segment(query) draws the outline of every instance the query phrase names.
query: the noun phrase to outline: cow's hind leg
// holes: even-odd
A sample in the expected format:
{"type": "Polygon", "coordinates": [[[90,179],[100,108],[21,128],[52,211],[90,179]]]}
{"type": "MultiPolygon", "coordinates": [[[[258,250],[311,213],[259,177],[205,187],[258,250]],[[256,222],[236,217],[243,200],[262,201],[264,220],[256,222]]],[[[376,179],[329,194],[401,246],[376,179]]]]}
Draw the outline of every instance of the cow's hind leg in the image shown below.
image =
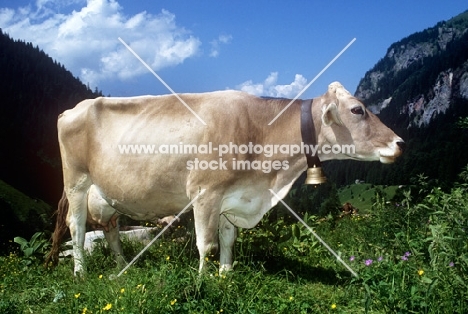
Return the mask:
{"type": "Polygon", "coordinates": [[[110,206],[108,202],[103,197],[97,186],[93,185],[89,188],[88,197],[88,213],[89,215],[88,219],[92,222],[100,224],[104,227],[104,234],[110,248],[113,253],[118,266],[119,267],[123,267],[126,263],[123,256],[123,252],[119,235],[118,214],[114,208],[110,206]]]}
{"type": "Polygon", "coordinates": [[[219,272],[221,273],[232,269],[233,257],[233,251],[234,243],[236,239],[237,235],[237,228],[223,215],[220,216],[219,231],[220,253],[220,267],[219,272]]]}
{"type": "Polygon", "coordinates": [[[126,264],[124,257],[120,238],[118,222],[117,221],[117,225],[115,227],[111,224],[108,229],[109,230],[104,230],[104,234],[109,246],[113,253],[118,267],[123,268],[126,264]]]}
{"type": "Polygon", "coordinates": [[[88,175],[83,174],[77,178],[79,179],[72,181],[76,183],[72,186],[66,186],[65,190],[69,203],[69,209],[67,215],[66,222],[71,234],[73,247],[74,271],[75,276],[83,273],[85,269],[84,266],[84,255],[83,248],[85,239],[87,212],[87,190],[91,184],[88,175]]]}

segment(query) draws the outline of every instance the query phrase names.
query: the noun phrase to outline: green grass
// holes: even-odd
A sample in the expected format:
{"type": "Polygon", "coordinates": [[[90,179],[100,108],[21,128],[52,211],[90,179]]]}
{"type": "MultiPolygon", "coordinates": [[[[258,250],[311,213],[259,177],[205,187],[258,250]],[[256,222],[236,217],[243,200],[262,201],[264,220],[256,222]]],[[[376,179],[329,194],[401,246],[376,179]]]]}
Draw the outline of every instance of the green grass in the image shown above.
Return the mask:
{"type": "MultiPolygon", "coordinates": [[[[73,278],[71,260],[64,260],[56,269],[44,269],[37,260],[26,259],[20,250],[0,258],[0,313],[464,313],[468,312],[468,210],[465,204],[468,197],[468,186],[461,185],[445,192],[435,187],[419,194],[421,184],[415,193],[405,192],[400,200],[390,203],[379,195],[375,195],[372,210],[368,214],[338,219],[334,217],[321,218],[307,215],[303,218],[360,277],[356,278],[312,236],[304,226],[280,215],[267,215],[255,229],[240,229],[236,245],[236,264],[232,272],[218,276],[218,256],[209,256],[207,270],[203,275],[198,274],[198,257],[192,228],[189,224],[157,242],[122,276],[113,280],[108,279],[119,272],[106,247],[101,247],[87,258],[88,271],[83,278],[73,278]],[[412,198],[423,200],[415,203],[412,198]]],[[[141,250],[143,245],[124,241],[124,253],[129,260],[141,250]]]]}
{"type": "MultiPolygon", "coordinates": [[[[325,313],[331,311],[332,304],[339,304],[338,313],[359,309],[360,300],[349,300],[349,294],[342,286],[345,280],[337,278],[337,274],[348,276],[343,270],[336,272],[333,268],[335,263],[328,261],[329,266],[308,266],[302,262],[281,256],[264,257],[260,256],[239,257],[234,271],[220,276],[216,260],[210,259],[206,273],[200,277],[198,273],[198,261],[193,247],[180,252],[184,245],[171,242],[164,242],[155,244],[145,256],[119,278],[111,280],[110,276],[118,273],[104,248],[100,250],[93,256],[88,258],[88,271],[84,278],[73,278],[71,260],[64,261],[55,270],[46,270],[39,267],[22,267],[22,258],[15,254],[2,258],[0,297],[7,301],[3,312],[0,302],[0,313],[8,313],[7,308],[19,309],[21,313],[184,313],[311,313],[316,312],[325,313]]],[[[136,253],[141,246],[133,244],[131,251],[136,253]]]]}

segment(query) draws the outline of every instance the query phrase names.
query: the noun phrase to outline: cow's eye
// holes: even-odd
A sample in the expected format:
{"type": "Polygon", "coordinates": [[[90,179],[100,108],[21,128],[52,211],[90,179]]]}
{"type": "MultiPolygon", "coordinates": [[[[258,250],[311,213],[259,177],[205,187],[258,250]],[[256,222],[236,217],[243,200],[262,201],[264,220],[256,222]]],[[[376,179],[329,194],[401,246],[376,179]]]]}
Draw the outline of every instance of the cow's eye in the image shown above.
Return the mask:
{"type": "Polygon", "coordinates": [[[363,111],[362,107],[354,107],[356,108],[352,108],[351,111],[354,114],[364,115],[364,111],[363,111]]]}

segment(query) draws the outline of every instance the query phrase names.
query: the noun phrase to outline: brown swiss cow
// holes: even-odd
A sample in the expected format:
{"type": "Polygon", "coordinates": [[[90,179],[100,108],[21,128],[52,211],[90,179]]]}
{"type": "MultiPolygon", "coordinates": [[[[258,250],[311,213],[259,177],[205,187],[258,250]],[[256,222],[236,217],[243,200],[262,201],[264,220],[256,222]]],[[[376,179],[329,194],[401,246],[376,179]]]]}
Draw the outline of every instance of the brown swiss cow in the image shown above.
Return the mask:
{"type": "MultiPolygon", "coordinates": [[[[238,91],[220,91],[200,94],[180,94],[181,99],[207,124],[202,124],[174,95],[125,98],[100,98],[82,101],[74,108],[66,111],[58,118],[58,130],[64,177],[64,196],[61,214],[67,218],[58,220],[51,259],[55,258],[65,224],[70,228],[73,243],[74,269],[75,274],[83,270],[83,245],[87,221],[102,225],[112,250],[121,258],[122,253],[116,221],[120,215],[127,215],[134,219],[151,221],[178,213],[204,189],[204,194],[193,203],[197,245],[200,257],[199,269],[203,269],[205,257],[212,249],[220,248],[220,270],[229,270],[232,266],[232,250],[236,235],[236,227],[251,228],[279,201],[269,190],[273,190],[280,197],[284,199],[294,182],[307,168],[301,134],[301,101],[297,99],[272,125],[268,125],[291,101],[282,99],[264,99],[238,91]]],[[[402,153],[404,142],[340,84],[336,82],[331,84],[325,94],[309,102],[317,143],[314,151],[322,161],[334,159],[350,159],[391,163],[402,153]]]]}

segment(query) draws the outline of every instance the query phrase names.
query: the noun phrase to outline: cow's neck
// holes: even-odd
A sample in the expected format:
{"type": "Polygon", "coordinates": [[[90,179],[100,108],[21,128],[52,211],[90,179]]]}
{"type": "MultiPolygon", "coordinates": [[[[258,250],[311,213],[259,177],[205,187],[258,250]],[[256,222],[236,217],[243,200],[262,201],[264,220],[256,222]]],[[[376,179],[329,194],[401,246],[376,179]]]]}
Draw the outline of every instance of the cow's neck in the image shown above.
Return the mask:
{"type": "MultiPolygon", "coordinates": [[[[301,129],[301,107],[302,101],[297,101],[287,109],[281,117],[275,121],[274,128],[275,132],[270,129],[265,129],[264,132],[269,138],[268,142],[273,143],[301,145],[302,140],[301,129]]],[[[287,194],[295,181],[307,170],[307,163],[305,154],[299,153],[288,157],[288,169],[278,171],[275,179],[272,188],[280,198],[284,198],[287,194]]],[[[320,120],[314,119],[314,130],[316,140],[320,126],[320,120]]],[[[317,111],[316,105],[312,106],[312,102],[308,102],[312,107],[312,116],[318,114],[317,111]]],[[[277,109],[278,112],[291,101],[285,100],[277,109]]],[[[276,204],[276,198],[272,197],[272,204],[276,204]]]]}
{"type": "MultiPolygon", "coordinates": [[[[313,99],[303,100],[301,104],[301,117],[300,126],[301,130],[302,142],[309,147],[317,147],[317,141],[318,143],[317,135],[313,119],[312,112],[312,107],[313,99]]],[[[318,154],[310,154],[306,154],[306,157],[308,168],[319,167],[321,166],[321,163],[318,154]]]]}

